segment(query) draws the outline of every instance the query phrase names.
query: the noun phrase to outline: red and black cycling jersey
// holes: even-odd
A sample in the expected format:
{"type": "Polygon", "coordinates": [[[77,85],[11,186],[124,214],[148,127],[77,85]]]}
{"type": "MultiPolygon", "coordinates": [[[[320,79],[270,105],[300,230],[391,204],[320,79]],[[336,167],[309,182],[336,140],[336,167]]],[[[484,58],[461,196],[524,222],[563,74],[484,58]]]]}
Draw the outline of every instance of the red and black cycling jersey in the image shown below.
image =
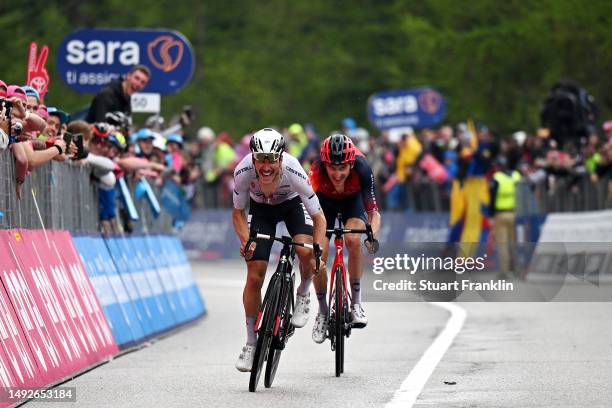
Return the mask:
{"type": "Polygon", "coordinates": [[[344,191],[340,193],[337,192],[328,176],[323,163],[319,160],[313,163],[309,176],[314,191],[317,195],[321,194],[326,197],[331,199],[338,200],[346,198],[360,192],[366,212],[370,213],[378,210],[375,193],[374,178],[373,173],[367,161],[363,155],[358,152],[354,164],[344,185],[344,191]]]}

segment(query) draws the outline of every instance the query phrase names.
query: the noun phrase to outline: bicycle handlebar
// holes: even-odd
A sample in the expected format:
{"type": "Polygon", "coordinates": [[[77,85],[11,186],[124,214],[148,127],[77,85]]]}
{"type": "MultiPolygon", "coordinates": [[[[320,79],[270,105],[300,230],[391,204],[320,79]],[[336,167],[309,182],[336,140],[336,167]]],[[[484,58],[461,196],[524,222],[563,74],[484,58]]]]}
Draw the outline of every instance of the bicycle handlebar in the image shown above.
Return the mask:
{"type": "Polygon", "coordinates": [[[293,241],[291,237],[284,236],[280,237],[273,236],[265,234],[261,234],[256,232],[252,232],[249,237],[246,243],[245,248],[245,256],[246,252],[250,246],[256,239],[271,240],[278,241],[284,245],[305,247],[314,251],[316,264],[316,273],[318,274],[320,267],[320,261],[322,254],[322,250],[319,244],[313,244],[293,241]]]}
{"type": "Polygon", "coordinates": [[[341,228],[327,229],[326,232],[334,234],[338,236],[351,233],[362,234],[366,234],[367,236],[366,240],[363,243],[367,242],[371,245],[367,247],[370,253],[375,253],[379,250],[379,245],[378,240],[374,238],[372,228],[370,224],[366,224],[366,229],[351,229],[341,228]]]}

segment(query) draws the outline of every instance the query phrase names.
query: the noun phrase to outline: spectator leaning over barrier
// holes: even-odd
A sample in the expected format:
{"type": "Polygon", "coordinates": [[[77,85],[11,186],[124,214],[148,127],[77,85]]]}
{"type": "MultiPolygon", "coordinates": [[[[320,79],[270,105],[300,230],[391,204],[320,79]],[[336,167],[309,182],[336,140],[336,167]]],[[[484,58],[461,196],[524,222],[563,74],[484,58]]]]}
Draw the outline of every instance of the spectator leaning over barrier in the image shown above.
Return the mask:
{"type": "Polygon", "coordinates": [[[495,240],[497,244],[499,260],[500,278],[507,278],[510,272],[518,273],[518,267],[517,263],[518,259],[516,229],[516,202],[517,190],[516,185],[521,179],[521,174],[516,170],[520,156],[518,149],[514,147],[510,147],[501,158],[501,169],[495,172],[490,180],[489,185],[491,201],[490,202],[490,214],[493,218],[493,227],[495,240]]]}
{"type": "Polygon", "coordinates": [[[110,112],[106,113],[105,118],[105,122],[112,126],[123,135],[128,135],[130,132],[130,128],[132,124],[131,117],[120,111],[110,112]]]}
{"type": "Polygon", "coordinates": [[[105,113],[118,111],[122,112],[129,116],[131,113],[131,97],[134,93],[139,92],[145,88],[151,76],[149,68],[143,65],[135,65],[125,76],[113,80],[99,93],[94,98],[92,102],[86,120],[90,123],[106,121],[105,113]]]}
{"type": "Polygon", "coordinates": [[[26,110],[27,98],[26,92],[20,87],[12,85],[6,88],[6,97],[13,106],[11,117],[12,128],[9,134],[14,137],[11,141],[11,151],[15,159],[16,171],[16,195],[19,200],[22,196],[22,186],[29,171],[54,158],[62,157],[66,149],[66,146],[63,140],[55,140],[48,146],[44,145],[41,147],[42,151],[35,151],[35,146],[28,135],[32,133],[37,133],[44,129],[45,125],[45,121],[36,114],[26,110]]]}
{"type": "Polygon", "coordinates": [[[167,137],[166,145],[167,147],[167,153],[165,157],[165,162],[166,166],[170,168],[176,175],[180,174],[183,168],[183,159],[181,153],[183,146],[183,139],[181,135],[176,134],[172,134],[167,137]]]}
{"type": "Polygon", "coordinates": [[[15,128],[15,133],[21,141],[29,139],[26,135],[32,132],[41,132],[44,128],[45,124],[43,119],[35,113],[27,110],[28,98],[25,91],[19,86],[12,85],[7,88],[7,99],[13,103],[13,114],[14,122],[13,126],[19,124],[20,129],[15,128]]]}
{"type": "Polygon", "coordinates": [[[30,86],[24,86],[21,88],[25,91],[27,98],[26,107],[26,111],[36,113],[37,110],[40,103],[40,97],[38,91],[34,88],[30,86]]]}
{"type": "Polygon", "coordinates": [[[109,138],[111,133],[111,129],[109,125],[103,122],[91,125],[92,136],[89,145],[90,152],[85,160],[92,168],[92,179],[98,184],[99,214],[101,232],[107,236],[114,232],[115,233],[119,232],[116,215],[117,215],[116,192],[115,187],[116,181],[116,177],[114,172],[116,168],[115,164],[108,156],[110,148],[109,138]]]}
{"type": "Polygon", "coordinates": [[[45,133],[47,137],[53,138],[57,137],[61,137],[65,129],[65,125],[69,122],[69,115],[61,110],[55,107],[47,107],[47,111],[49,116],[47,120],[47,125],[45,129],[45,133]]]}
{"type": "Polygon", "coordinates": [[[155,139],[155,135],[150,129],[146,128],[141,128],[136,134],[136,156],[149,159],[153,153],[153,140],[155,139]]]}
{"type": "Polygon", "coordinates": [[[216,136],[214,131],[209,127],[201,127],[197,133],[197,140],[199,147],[199,153],[195,160],[203,176],[203,182],[202,180],[204,206],[208,208],[213,208],[217,206],[216,192],[217,193],[214,178],[208,176],[213,174],[214,165],[215,145],[214,141],[216,136]]]}

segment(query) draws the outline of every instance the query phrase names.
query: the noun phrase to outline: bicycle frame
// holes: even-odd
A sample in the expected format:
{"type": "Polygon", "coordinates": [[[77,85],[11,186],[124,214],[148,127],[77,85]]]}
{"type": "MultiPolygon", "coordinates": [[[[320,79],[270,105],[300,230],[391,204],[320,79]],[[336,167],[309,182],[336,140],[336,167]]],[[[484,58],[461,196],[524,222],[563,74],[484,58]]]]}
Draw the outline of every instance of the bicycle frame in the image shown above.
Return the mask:
{"type": "MultiPolygon", "coordinates": [[[[275,285],[277,279],[282,279],[280,287],[281,291],[279,299],[282,299],[289,285],[290,288],[294,285],[290,285],[294,275],[293,269],[294,253],[292,248],[285,245],[281,251],[280,258],[277,268],[270,280],[266,292],[262,301],[262,307],[267,304],[268,299],[271,293],[270,289],[275,285]]],[[[255,328],[257,334],[259,331],[264,311],[263,308],[258,312],[255,328]]],[[[277,336],[280,324],[280,315],[275,316],[275,323],[273,332],[270,334],[277,336]]],[[[294,309],[294,299],[291,295],[291,308],[294,309]]]]}
{"type": "Polygon", "coordinates": [[[350,300],[350,295],[348,291],[348,287],[346,279],[346,268],[344,262],[344,257],[343,253],[344,243],[343,235],[339,234],[334,237],[335,257],[332,266],[330,278],[330,284],[328,300],[328,304],[331,305],[333,293],[333,289],[335,280],[335,273],[339,266],[342,273],[342,278],[344,289],[344,297],[350,300]]]}

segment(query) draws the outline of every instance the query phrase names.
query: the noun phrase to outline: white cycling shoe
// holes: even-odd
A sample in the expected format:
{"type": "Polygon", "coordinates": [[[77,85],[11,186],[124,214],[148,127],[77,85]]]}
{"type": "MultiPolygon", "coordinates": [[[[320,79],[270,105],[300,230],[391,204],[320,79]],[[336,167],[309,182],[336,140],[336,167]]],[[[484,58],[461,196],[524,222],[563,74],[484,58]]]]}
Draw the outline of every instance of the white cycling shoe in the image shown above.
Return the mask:
{"type": "Polygon", "coordinates": [[[327,336],[327,334],[329,323],[327,319],[327,314],[318,313],[316,317],[312,332],[312,338],[314,342],[320,344],[324,342],[327,336]]]}
{"type": "Polygon", "coordinates": [[[310,292],[305,295],[298,294],[296,298],[295,308],[294,313],[292,317],[291,322],[296,328],[300,328],[305,326],[308,320],[310,308],[309,309],[310,301],[310,292]]]}
{"type": "Polygon", "coordinates": [[[351,306],[351,320],[353,328],[362,328],[366,327],[368,320],[364,310],[360,303],[356,303],[351,306]]]}
{"type": "Polygon", "coordinates": [[[244,372],[249,372],[251,371],[254,359],[255,347],[254,343],[253,345],[246,344],[242,349],[240,354],[236,363],[236,367],[239,371],[244,372]]]}

